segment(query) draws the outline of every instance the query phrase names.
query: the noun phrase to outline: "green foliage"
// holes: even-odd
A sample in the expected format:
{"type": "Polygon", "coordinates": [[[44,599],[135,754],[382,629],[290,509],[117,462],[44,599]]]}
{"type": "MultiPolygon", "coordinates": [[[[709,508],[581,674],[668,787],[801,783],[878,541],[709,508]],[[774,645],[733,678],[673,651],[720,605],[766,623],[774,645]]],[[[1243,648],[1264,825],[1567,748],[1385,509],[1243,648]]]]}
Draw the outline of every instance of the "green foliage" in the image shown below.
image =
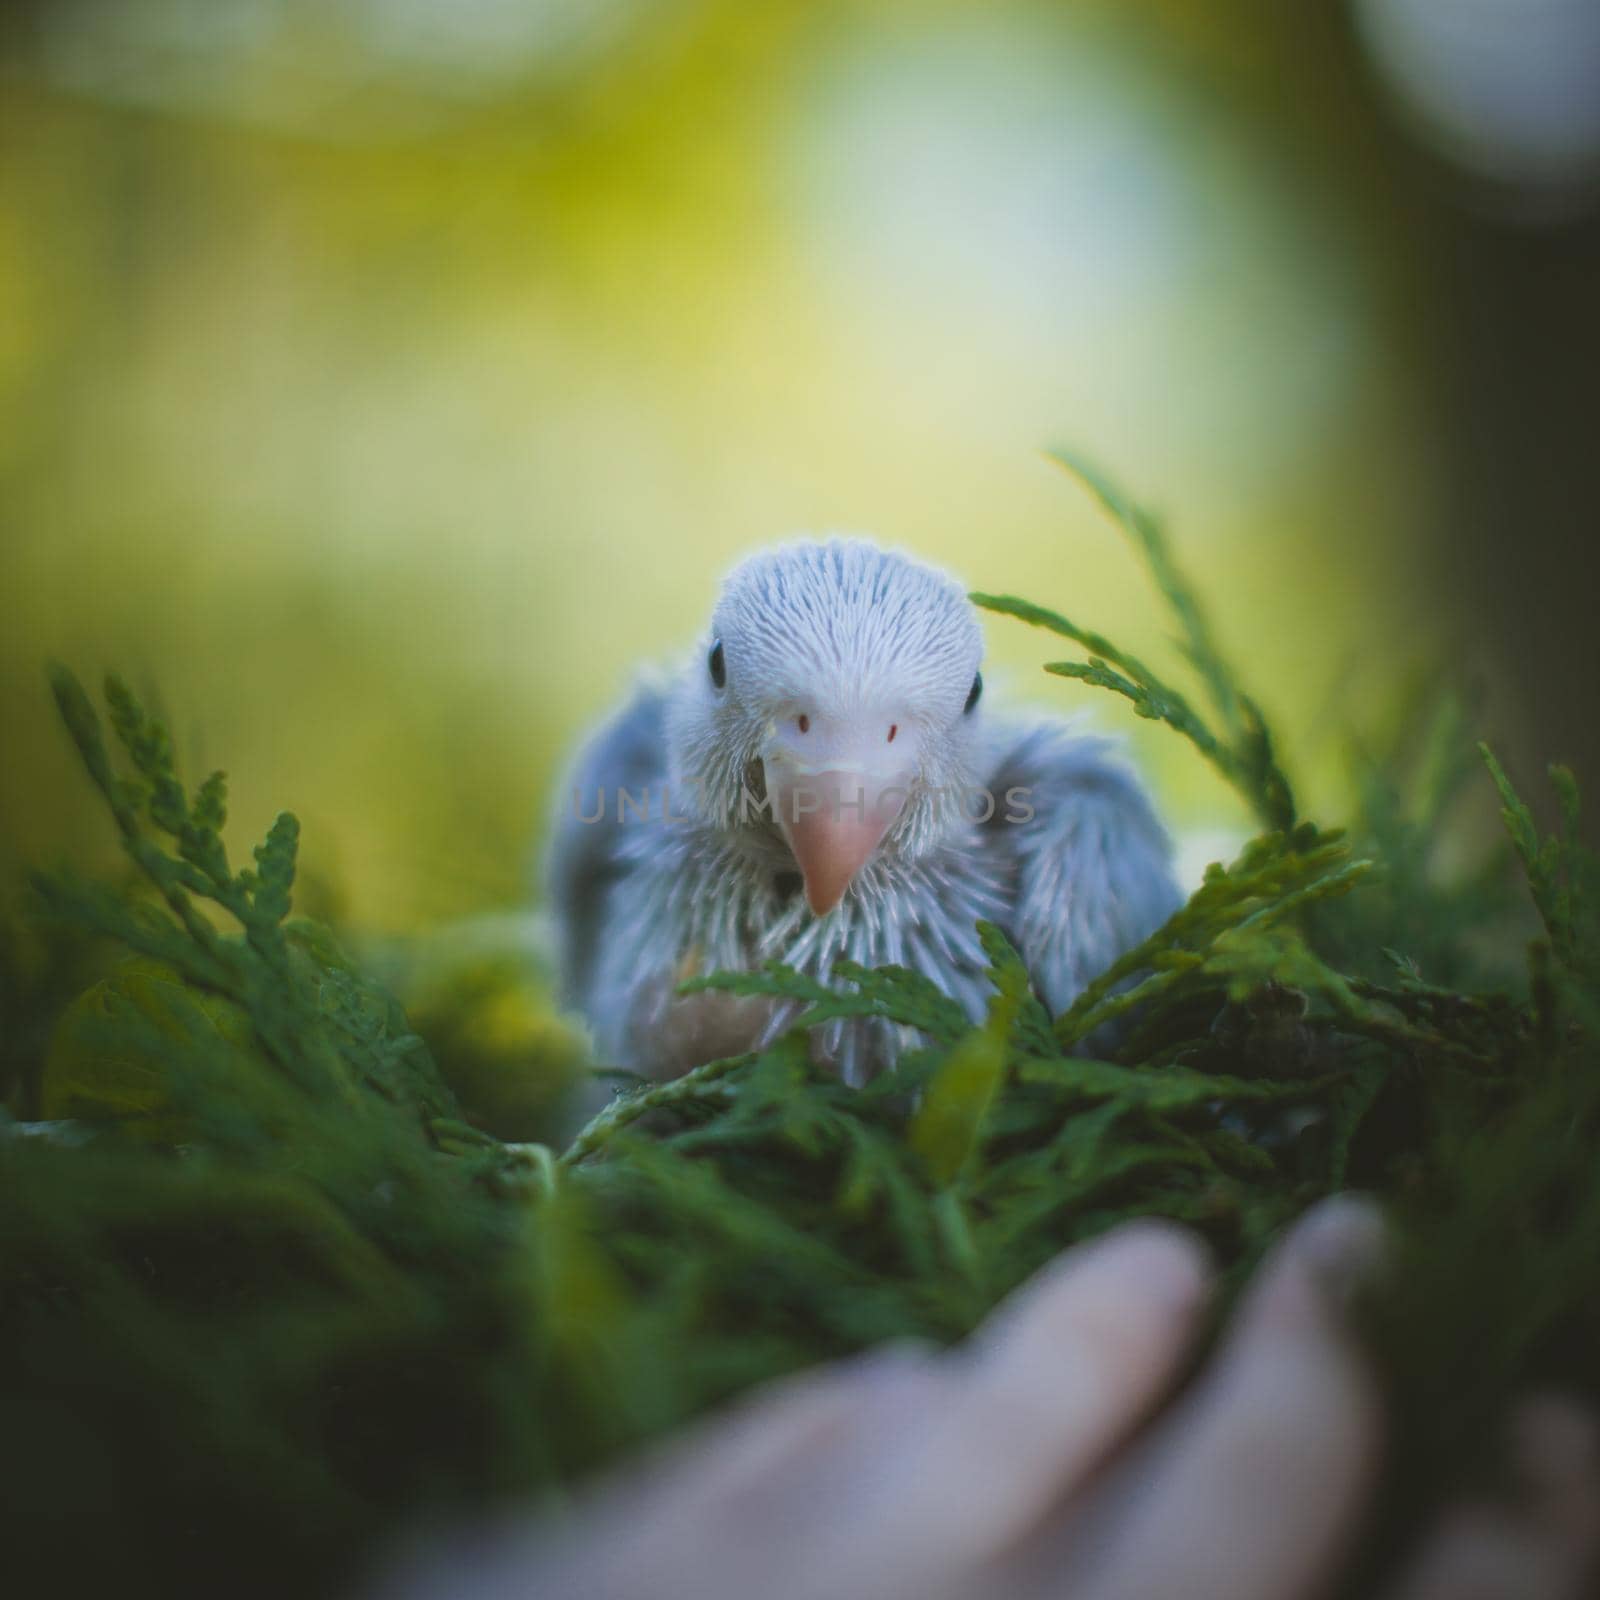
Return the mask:
{"type": "Polygon", "coordinates": [[[220,831],[226,819],[224,774],[209,776],[191,803],[175,772],[167,730],[145,714],[121,680],[111,678],[105,687],[113,728],[133,763],[136,777],[115,776],[95,712],[77,679],[59,668],[51,674],[56,703],[90,776],[111,808],[125,851],[167,909],[114,894],[61,874],[36,874],[33,883],[50,918],[93,928],[167,968],[198,990],[231,1001],[247,1013],[255,1041],[277,1069],[309,1093],[337,1099],[364,1116],[377,1104],[440,1113],[450,1104],[431,1062],[390,997],[356,973],[324,936],[315,954],[287,923],[296,864],[299,824],[290,813],[281,814],[254,853],[256,868],[232,872],[220,831]],[[209,906],[233,919],[237,933],[221,932],[206,911],[209,906]],[[176,844],[176,856],[158,842],[162,834],[176,844]],[[363,1086],[379,1091],[372,1101],[356,1092],[363,1086]]]}
{"type": "Polygon", "coordinates": [[[1541,838],[1531,812],[1518,795],[1487,745],[1479,746],[1503,803],[1502,818],[1521,862],[1554,958],[1577,983],[1600,981],[1600,970],[1595,964],[1600,948],[1596,939],[1593,861],[1582,849],[1578,839],[1579,799],[1576,781],[1569,768],[1553,764],[1548,772],[1560,805],[1561,833],[1541,838]]]}
{"type": "Polygon", "coordinates": [[[1481,1458],[1496,1406],[1534,1378],[1596,1388],[1588,1354],[1600,1329],[1600,1196],[1589,1176],[1600,1120],[1594,858],[1579,845],[1576,787],[1557,768],[1562,827],[1547,838],[1492,758],[1489,767],[1542,924],[1522,984],[1481,982],[1475,948],[1521,942],[1497,868],[1442,881],[1425,855],[1465,782],[1453,733],[1438,768],[1401,781],[1402,762],[1374,759],[1349,834],[1299,819],[1255,705],[1227,666],[1154,521],[1091,477],[1170,604],[1207,712],[1107,640],[1015,599],[984,603],[1081,643],[1091,659],[1067,672],[1170,724],[1233,782],[1266,829],[1151,937],[1051,1018],[999,929],[981,927],[993,995],[981,1024],[916,972],[840,965],[821,983],[778,965],[686,984],[799,1003],[793,1027],[769,1048],[621,1092],[563,1146],[518,1141],[546,1128],[572,1056],[567,1034],[536,1012],[497,945],[449,961],[379,952],[373,962],[412,997],[411,1016],[319,926],[291,918],[297,825],[281,817],[244,871],[229,866],[221,775],[187,793],[164,730],[114,681],[105,698],[130,773],[116,771],[89,697],[58,672],[56,700],[143,886],[121,893],[55,872],[34,880],[42,920],[12,942],[2,993],[34,1018],[6,1067],[13,1121],[0,1120],[0,1355],[10,1378],[1,1502],[9,1549],[46,1529],[67,1583],[125,1584],[129,1569],[171,1591],[211,1591],[221,1561],[237,1593],[335,1592],[384,1541],[427,1519],[547,1494],[757,1381],[888,1338],[958,1339],[1052,1253],[1130,1216],[1158,1213],[1200,1228],[1237,1284],[1282,1224],[1319,1196],[1354,1183],[1388,1196],[1399,1218],[1402,1271],[1374,1309],[1374,1337],[1398,1395],[1397,1532],[1481,1458]],[[887,1019],[917,1039],[893,1072],[852,1091],[816,1062],[810,1031],[834,1019],[887,1019]],[[132,954],[115,966],[93,955],[109,939],[132,954]]]}
{"type": "Polygon", "coordinates": [[[971,598],[979,605],[1044,628],[1085,647],[1089,661],[1047,663],[1046,671],[1112,690],[1129,700],[1139,717],[1163,721],[1187,738],[1252,807],[1263,827],[1291,834],[1297,819],[1291,786],[1277,761],[1268,729],[1255,701],[1240,686],[1216,646],[1198,599],[1174,562],[1160,523],[1091,467],[1059,451],[1052,458],[1078,477],[1115,519],[1141,558],[1179,625],[1179,649],[1200,678],[1212,705],[1217,728],[1205,721],[1185,696],[1143,663],[1098,634],[1078,626],[1053,611],[1015,598],[975,593],[971,598]]]}

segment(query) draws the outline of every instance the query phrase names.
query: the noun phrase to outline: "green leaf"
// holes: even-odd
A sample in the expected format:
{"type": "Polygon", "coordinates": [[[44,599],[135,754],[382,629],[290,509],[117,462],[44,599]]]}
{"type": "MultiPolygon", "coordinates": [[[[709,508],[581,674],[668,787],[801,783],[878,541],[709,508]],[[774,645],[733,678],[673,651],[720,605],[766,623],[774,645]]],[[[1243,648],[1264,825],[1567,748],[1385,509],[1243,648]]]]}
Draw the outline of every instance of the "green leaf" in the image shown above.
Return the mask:
{"type": "Polygon", "coordinates": [[[995,994],[986,1022],[957,1042],[929,1083],[923,1102],[911,1122],[910,1143],[941,1185],[953,1183],[973,1157],[979,1145],[984,1119],[1005,1074],[1010,1031],[1023,997],[1014,989],[995,994]]]}
{"type": "Polygon", "coordinates": [[[1089,652],[1088,662],[1051,662],[1044,670],[1110,690],[1128,699],[1139,717],[1163,721],[1187,738],[1250,805],[1266,827],[1288,833],[1296,826],[1296,809],[1291,786],[1276,757],[1270,733],[1254,699],[1243,690],[1217,646],[1194,590],[1177,565],[1160,524],[1100,473],[1072,455],[1055,451],[1051,458],[1078,477],[1116,521],[1144,563],[1178,621],[1182,654],[1199,676],[1220,721],[1220,734],[1182,694],[1144,663],[1099,634],[1077,626],[1058,613],[1013,597],[973,593],[974,603],[1073,640],[1089,652]]]}

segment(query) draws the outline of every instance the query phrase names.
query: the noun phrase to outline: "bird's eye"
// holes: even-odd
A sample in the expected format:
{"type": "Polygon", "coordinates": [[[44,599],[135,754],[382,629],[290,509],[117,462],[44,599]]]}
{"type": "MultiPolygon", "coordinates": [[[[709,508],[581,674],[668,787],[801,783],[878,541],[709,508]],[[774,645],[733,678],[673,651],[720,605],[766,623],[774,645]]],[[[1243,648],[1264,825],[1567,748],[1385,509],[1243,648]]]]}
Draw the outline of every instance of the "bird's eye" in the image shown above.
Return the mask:
{"type": "Polygon", "coordinates": [[[708,658],[708,666],[711,679],[716,689],[722,689],[726,683],[726,667],[724,649],[721,640],[716,640],[713,645],[708,658]]]}
{"type": "Polygon", "coordinates": [[[981,672],[975,675],[975,677],[964,706],[964,714],[971,713],[981,697],[983,686],[981,672]]]}

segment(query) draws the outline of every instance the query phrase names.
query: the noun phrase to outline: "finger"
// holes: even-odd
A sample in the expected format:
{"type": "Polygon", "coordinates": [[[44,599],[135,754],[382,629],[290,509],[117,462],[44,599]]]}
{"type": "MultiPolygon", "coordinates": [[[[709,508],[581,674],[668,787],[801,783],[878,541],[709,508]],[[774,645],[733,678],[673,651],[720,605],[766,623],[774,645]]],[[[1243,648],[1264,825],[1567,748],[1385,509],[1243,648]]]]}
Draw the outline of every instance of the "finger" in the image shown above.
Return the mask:
{"type": "Polygon", "coordinates": [[[1589,1409],[1562,1396],[1544,1395],[1525,1400],[1513,1413],[1511,1434],[1514,1465],[1532,1517],[1590,1562],[1600,1551],[1600,1423],[1589,1409]]]}
{"type": "MultiPolygon", "coordinates": [[[[936,1362],[925,1354],[895,1348],[790,1381],[770,1395],[753,1397],[724,1422],[706,1426],[665,1453],[656,1471],[631,1494],[625,1520],[603,1506],[586,1522],[592,1527],[629,1526],[629,1538],[604,1565],[622,1578],[616,1590],[658,1599],[755,1594],[785,1573],[785,1593],[799,1597],[837,1592],[833,1585],[811,1582],[817,1536],[847,1507],[851,1473],[886,1440],[902,1436],[942,1398],[946,1388],[936,1362]]],[[[592,1538],[580,1539],[579,1571],[592,1571],[592,1538]]]]}
{"type": "Polygon", "coordinates": [[[764,1493],[769,1480],[836,1448],[847,1435],[860,1429],[904,1424],[912,1411],[931,1404],[941,1385],[931,1349],[907,1341],[884,1345],[860,1356],[765,1385],[685,1435],[676,1435],[638,1469],[637,1489],[652,1493],[657,1483],[672,1484],[676,1508],[688,1508],[701,1501],[764,1493]]]}
{"type": "Polygon", "coordinates": [[[1284,1600],[1306,1593],[1331,1564],[1350,1528],[1375,1464],[1381,1425],[1375,1385],[1341,1324],[1341,1306],[1354,1282],[1371,1266],[1382,1242],[1377,1212],[1362,1202],[1341,1199],[1318,1206],[1274,1253],[1250,1291],[1213,1371],[1121,1472],[1126,1505],[1091,1558],[1090,1582],[1072,1591],[1102,1600],[1182,1594],[1188,1600],[1284,1600]]]}
{"type": "Polygon", "coordinates": [[[1444,1515],[1390,1600],[1575,1600],[1588,1593],[1600,1540],[1600,1470],[1594,1421],[1570,1402],[1544,1398],[1525,1404],[1513,1419],[1512,1450],[1522,1496],[1518,1506],[1482,1504],[1456,1507],[1444,1515]]]}
{"type": "Polygon", "coordinates": [[[580,1501],[560,1520],[510,1516],[495,1526],[482,1526],[429,1554],[412,1556],[406,1582],[381,1591],[383,1600],[436,1600],[448,1593],[470,1593],[478,1600],[525,1600],[527,1595],[585,1595],[596,1600],[688,1600],[757,1593],[782,1575],[785,1595],[800,1597],[830,1593],[807,1582],[817,1532],[834,1520],[840,1483],[862,1451],[862,1441],[899,1435],[943,1388],[934,1357],[907,1343],[767,1385],[685,1435],[678,1435],[580,1501]]]}
{"type": "Polygon", "coordinates": [[[1141,1221],[1120,1227],[1093,1244],[1068,1251],[1008,1301],[966,1349],[947,1361],[948,1395],[867,1477],[847,1536],[870,1526],[872,1547],[906,1561],[915,1553],[939,1577],[955,1565],[981,1563],[1024,1534],[1073,1490],[1148,1413],[1178,1370],[1197,1324],[1207,1285],[1206,1258],[1198,1239],[1171,1225],[1141,1221]]]}

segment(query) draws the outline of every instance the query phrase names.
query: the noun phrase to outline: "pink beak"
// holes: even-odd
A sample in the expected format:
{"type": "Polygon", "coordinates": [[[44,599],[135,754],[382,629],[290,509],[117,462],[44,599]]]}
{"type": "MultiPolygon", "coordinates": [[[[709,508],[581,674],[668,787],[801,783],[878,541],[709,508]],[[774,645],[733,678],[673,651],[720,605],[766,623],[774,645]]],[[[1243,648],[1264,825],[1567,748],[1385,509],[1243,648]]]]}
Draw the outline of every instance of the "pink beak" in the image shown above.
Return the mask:
{"type": "Polygon", "coordinates": [[[808,906],[819,917],[837,906],[852,881],[874,852],[906,803],[907,791],[856,772],[829,770],[793,775],[774,762],[768,768],[768,788],[775,816],[800,870],[808,906]]]}

